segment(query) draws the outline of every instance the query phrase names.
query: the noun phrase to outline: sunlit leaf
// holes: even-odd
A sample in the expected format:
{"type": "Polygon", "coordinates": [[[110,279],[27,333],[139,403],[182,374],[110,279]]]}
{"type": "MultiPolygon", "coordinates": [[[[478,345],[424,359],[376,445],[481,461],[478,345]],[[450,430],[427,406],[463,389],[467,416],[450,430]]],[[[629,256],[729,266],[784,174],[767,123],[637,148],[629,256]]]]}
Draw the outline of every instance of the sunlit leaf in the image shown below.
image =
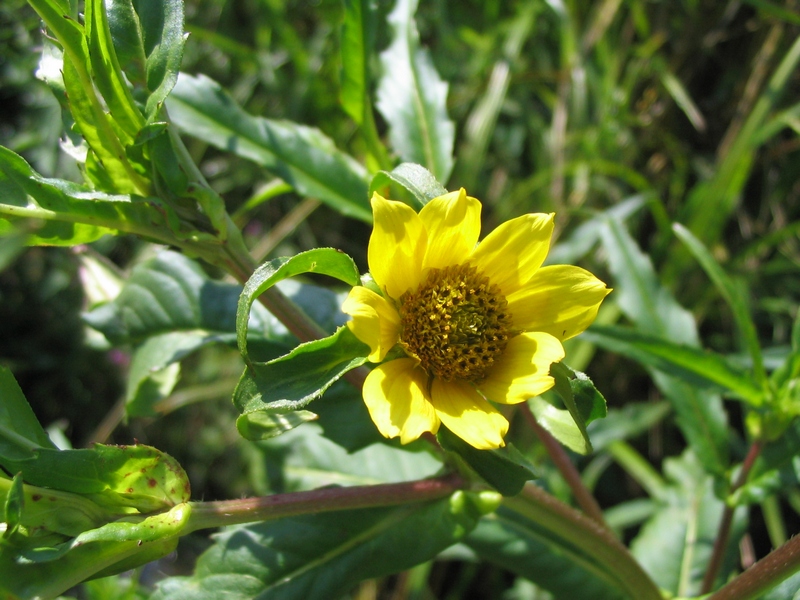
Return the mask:
{"type": "Polygon", "coordinates": [[[347,216],[370,222],[372,217],[368,202],[366,172],[359,163],[335,148],[333,142],[318,130],[286,121],[275,121],[249,115],[217,84],[207,77],[181,75],[167,103],[170,114],[176,124],[187,133],[218,147],[253,161],[273,172],[291,185],[300,194],[316,198],[347,216]]]}
{"type": "Polygon", "coordinates": [[[392,31],[392,43],[380,56],[383,71],[377,89],[377,107],[389,125],[389,136],[392,146],[404,161],[421,164],[431,171],[439,182],[447,182],[453,169],[453,152],[455,128],[447,113],[446,105],[448,86],[439,76],[428,52],[420,46],[419,35],[414,19],[418,0],[396,0],[394,8],[387,18],[392,31]]]}

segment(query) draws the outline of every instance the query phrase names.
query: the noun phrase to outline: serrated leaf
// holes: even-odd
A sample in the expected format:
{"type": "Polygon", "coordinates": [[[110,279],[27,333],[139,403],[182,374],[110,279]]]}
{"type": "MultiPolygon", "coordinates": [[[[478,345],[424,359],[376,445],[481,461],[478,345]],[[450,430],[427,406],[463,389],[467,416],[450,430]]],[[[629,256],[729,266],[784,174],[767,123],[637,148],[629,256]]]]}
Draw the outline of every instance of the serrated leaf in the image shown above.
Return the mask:
{"type": "Polygon", "coordinates": [[[594,326],[586,335],[587,340],[614,352],[630,357],[638,362],[679,378],[695,386],[711,387],[722,390],[743,400],[754,406],[760,406],[764,401],[764,390],[759,387],[750,374],[727,361],[724,357],[695,347],[675,344],[663,339],[626,328],[611,326],[594,326]]]}
{"type": "Polygon", "coordinates": [[[439,76],[428,52],[420,47],[419,36],[414,19],[418,0],[396,0],[395,5],[387,19],[392,31],[391,45],[379,56],[383,71],[377,87],[377,107],[389,125],[389,136],[392,146],[404,161],[421,164],[433,173],[437,180],[445,182],[449,179],[454,164],[453,153],[455,128],[447,113],[446,105],[448,86],[439,76]]]}
{"type": "Polygon", "coordinates": [[[442,426],[436,436],[443,448],[455,453],[489,484],[504,496],[514,496],[521,491],[525,483],[536,477],[533,467],[525,457],[514,447],[510,445],[494,450],[478,450],[442,426]]]}
{"type": "MultiPolygon", "coordinates": [[[[234,404],[244,416],[255,412],[280,413],[301,409],[320,396],[345,373],[367,362],[368,347],[355,337],[347,327],[341,327],[337,332],[327,338],[299,345],[288,354],[268,362],[253,362],[246,368],[234,393],[234,404]]],[[[243,435],[247,429],[240,429],[243,435]]]]}
{"type": "Polygon", "coordinates": [[[300,274],[309,273],[323,274],[337,279],[353,286],[361,282],[357,266],[347,254],[331,248],[320,248],[300,253],[292,257],[282,257],[271,260],[259,266],[246,283],[239,298],[236,319],[236,327],[239,349],[246,362],[250,362],[247,346],[247,337],[249,317],[254,301],[269,288],[283,280],[300,274]]]}
{"type": "Polygon", "coordinates": [[[434,198],[447,194],[447,190],[439,183],[430,171],[420,165],[412,163],[403,163],[394,168],[391,172],[381,171],[375,174],[370,184],[370,196],[381,188],[393,183],[401,186],[411,193],[421,207],[434,198]]]}
{"type": "Polygon", "coordinates": [[[402,571],[432,558],[442,550],[460,539],[475,526],[480,513],[465,500],[464,493],[457,492],[453,497],[439,501],[394,508],[355,510],[290,518],[226,530],[217,537],[217,543],[199,558],[194,576],[167,579],[159,583],[152,600],[195,600],[217,598],[221,596],[275,599],[327,600],[339,597],[360,581],[402,571]]]}
{"type": "MultiPolygon", "coordinates": [[[[690,312],[681,307],[667,289],[660,285],[650,260],[639,248],[622,225],[608,218],[601,232],[601,239],[608,254],[608,264],[615,281],[615,300],[641,332],[687,346],[699,347],[699,340],[694,320],[690,312]]],[[[681,380],[657,371],[651,371],[654,382],[671,402],[677,414],[677,422],[687,440],[710,472],[723,474],[729,460],[727,417],[720,396],[706,390],[698,389],[681,380]]]]}
{"type": "Polygon", "coordinates": [[[249,115],[216,83],[204,76],[194,77],[182,73],[167,103],[169,112],[174,122],[185,132],[217,147],[251,160],[273,172],[291,185],[300,194],[316,198],[345,215],[371,223],[372,215],[367,198],[367,174],[363,167],[347,155],[335,148],[333,142],[318,130],[286,121],[275,121],[249,115]]]}

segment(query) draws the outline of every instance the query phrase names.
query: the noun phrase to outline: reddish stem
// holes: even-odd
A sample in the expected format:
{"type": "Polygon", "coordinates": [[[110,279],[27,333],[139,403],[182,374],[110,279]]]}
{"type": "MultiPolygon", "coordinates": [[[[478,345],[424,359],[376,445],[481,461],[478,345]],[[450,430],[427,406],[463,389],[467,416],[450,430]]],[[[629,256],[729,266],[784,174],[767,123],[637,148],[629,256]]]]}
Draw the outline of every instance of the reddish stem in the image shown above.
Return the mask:
{"type": "MultiPolygon", "coordinates": [[[[736,507],[726,504],[723,512],[709,563],[702,583],[701,594],[705,594],[710,592],[721,568],[727,546],[734,513],[736,507]]],[[[756,440],[752,444],[745,458],[740,471],[730,491],[731,494],[744,485],[751,470],[763,447],[760,441],[756,440]]]]}
{"type": "Polygon", "coordinates": [[[466,485],[465,481],[456,474],[450,474],[442,477],[401,483],[346,487],[331,487],[314,490],[243,499],[192,503],[192,513],[189,531],[220,526],[255,522],[286,517],[350,509],[401,505],[413,502],[431,501],[448,496],[466,485]]]}
{"type": "Polygon", "coordinates": [[[579,473],[560,443],[545,429],[539,424],[526,402],[521,407],[523,415],[542,443],[556,466],[559,470],[570,488],[577,503],[587,515],[602,526],[607,527],[603,515],[602,510],[596,500],[583,483],[579,473]]]}

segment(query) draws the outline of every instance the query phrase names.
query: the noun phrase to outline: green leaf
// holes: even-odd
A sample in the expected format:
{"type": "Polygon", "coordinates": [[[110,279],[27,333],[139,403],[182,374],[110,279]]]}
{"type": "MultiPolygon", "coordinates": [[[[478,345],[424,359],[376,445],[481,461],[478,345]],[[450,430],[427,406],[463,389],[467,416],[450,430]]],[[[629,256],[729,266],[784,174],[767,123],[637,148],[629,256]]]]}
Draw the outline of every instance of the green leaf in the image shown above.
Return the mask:
{"type": "MultiPolygon", "coordinates": [[[[441,456],[433,456],[425,442],[403,446],[391,446],[384,440],[355,451],[349,451],[329,439],[318,423],[310,423],[257,446],[265,456],[266,469],[272,474],[270,491],[283,493],[310,490],[332,485],[348,486],[403,482],[422,479],[436,475],[442,468],[441,456]]],[[[366,412],[362,401],[362,410],[366,412]]]]}
{"type": "Polygon", "coordinates": [[[466,493],[458,492],[451,497],[440,501],[401,507],[354,510],[289,518],[225,530],[217,536],[216,543],[198,559],[195,574],[191,577],[168,578],[159,583],[152,600],[194,600],[218,598],[223,596],[269,599],[327,600],[340,597],[360,581],[399,572],[431,559],[444,549],[458,541],[475,526],[481,513],[466,493]]]}
{"type": "Polygon", "coordinates": [[[301,409],[317,398],[345,373],[367,362],[368,347],[355,337],[348,328],[342,327],[330,337],[299,345],[288,354],[268,362],[261,363],[255,362],[246,368],[234,393],[234,403],[242,415],[236,422],[242,436],[252,430],[249,423],[255,412],[280,413],[301,409]]]}
{"type": "Polygon", "coordinates": [[[679,378],[694,386],[716,387],[755,406],[760,406],[764,401],[764,392],[748,373],[729,362],[723,356],[690,346],[679,345],[657,337],[641,333],[631,329],[613,326],[594,326],[587,332],[586,339],[600,346],[633,359],[642,364],[679,378]]]}
{"type": "MultiPolygon", "coordinates": [[[[172,334],[164,348],[164,355],[170,352],[169,345],[178,356],[177,360],[199,344],[215,341],[232,344],[236,327],[236,306],[242,288],[238,285],[219,282],[211,279],[196,262],[177,252],[163,251],[152,258],[135,266],[123,289],[113,302],[103,305],[84,315],[84,320],[116,344],[144,342],[149,337],[172,334]]],[[[272,340],[285,349],[287,331],[259,304],[250,313],[250,325],[255,337],[272,340]]],[[[153,357],[148,361],[151,366],[166,365],[166,359],[153,357]]]]}
{"type": "MultiPolygon", "coordinates": [[[[62,69],[68,104],[76,126],[92,150],[87,158],[87,174],[94,182],[102,184],[103,189],[123,193],[149,193],[149,181],[136,170],[126,156],[125,147],[132,138],[122,130],[105,110],[97,95],[92,68],[92,56],[86,30],[70,15],[69,6],[48,0],[30,0],[31,6],[37,11],[64,49],[62,69]]],[[[99,52],[99,48],[92,48],[94,52],[99,52]]],[[[106,75],[99,75],[102,81],[106,75]]]]}
{"type": "Polygon", "coordinates": [[[22,515],[24,507],[24,502],[23,481],[20,474],[16,474],[7,492],[5,492],[5,500],[3,504],[3,522],[7,525],[0,538],[0,545],[5,540],[12,537],[17,531],[22,521],[22,515]]]}
{"type": "Polygon", "coordinates": [[[8,368],[0,365],[0,415],[0,457],[16,460],[29,458],[33,455],[36,448],[46,448],[55,449],[56,447],[39,423],[16,380],[8,368]]]}
{"type": "Polygon", "coordinates": [[[254,302],[258,296],[281,280],[305,273],[313,273],[326,275],[340,280],[352,286],[359,284],[360,278],[357,266],[349,256],[337,250],[328,248],[321,248],[303,252],[292,257],[280,257],[267,262],[259,266],[247,282],[239,298],[236,320],[237,337],[240,351],[246,362],[250,362],[247,347],[247,337],[249,317],[254,302]]]}
{"type": "Polygon", "coordinates": [[[429,201],[437,197],[447,194],[447,190],[443,187],[429,171],[420,165],[412,163],[403,163],[394,168],[391,172],[383,171],[376,173],[371,182],[369,192],[371,197],[373,193],[381,188],[393,183],[399,185],[412,194],[420,207],[424,206],[429,201]]]}
{"type": "Polygon", "coordinates": [[[85,531],[98,527],[123,516],[130,511],[122,507],[104,507],[81,495],[25,484],[19,474],[12,480],[0,472],[0,501],[8,503],[13,495],[18,493],[13,486],[21,484],[22,510],[19,516],[19,524],[26,528],[29,535],[29,540],[18,539],[12,542],[21,550],[27,547],[42,547],[49,540],[56,539],[60,542],[69,537],[74,537],[85,531]]]}
{"type": "Polygon", "coordinates": [[[592,445],[585,425],[596,419],[605,417],[607,412],[605,399],[595,387],[591,381],[584,373],[574,371],[562,363],[552,363],[550,373],[555,379],[554,390],[561,398],[573,423],[571,424],[562,410],[557,409],[542,399],[531,403],[531,409],[541,424],[557,438],[571,449],[582,454],[592,453],[592,445]],[[580,442],[575,435],[576,427],[581,439],[580,442]]]}
{"type": "Polygon", "coordinates": [[[374,36],[375,5],[374,0],[344,0],[344,18],[341,37],[341,61],[342,65],[340,99],[345,112],[360,126],[364,123],[366,111],[373,109],[369,103],[369,87],[370,81],[369,62],[374,44],[374,36]]]}
{"type": "Polygon", "coordinates": [[[181,466],[170,456],[146,445],[124,446],[107,446],[98,444],[91,449],[59,450],[48,448],[36,448],[33,458],[13,459],[4,455],[0,456],[0,466],[10,472],[21,472],[25,482],[32,485],[85,495],[102,506],[136,509],[141,512],[152,512],[171,507],[189,499],[189,481],[181,466]]]}
{"type": "Polygon", "coordinates": [[[505,447],[494,450],[478,450],[451,432],[445,427],[441,427],[437,437],[443,448],[454,453],[458,456],[489,484],[504,496],[512,496],[519,493],[526,482],[534,479],[536,475],[531,464],[516,448],[509,444],[505,447]]]}
{"type": "Polygon", "coordinates": [[[756,383],[763,386],[766,380],[762,354],[754,322],[740,289],[735,286],[729,277],[701,242],[687,229],[676,222],[673,226],[673,231],[686,246],[704,269],[711,280],[730,308],[745,346],[750,355],[753,365],[753,373],[756,379],[756,383]]]}
{"type": "Polygon", "coordinates": [[[204,76],[196,77],[181,75],[167,103],[172,120],[185,132],[217,147],[251,160],[273,172],[291,185],[300,194],[316,198],[347,216],[370,222],[372,218],[367,195],[367,177],[365,169],[352,158],[335,148],[333,142],[318,130],[286,121],[275,121],[249,115],[216,83],[204,76]]]}
{"type": "MultiPolygon", "coordinates": [[[[627,316],[642,333],[687,346],[699,347],[699,340],[694,320],[690,312],[681,307],[667,289],[660,285],[650,260],[638,247],[625,228],[614,220],[607,219],[601,233],[601,239],[608,255],[608,264],[615,281],[614,299],[627,316]]],[[[677,414],[677,422],[687,440],[709,471],[721,475],[726,469],[729,459],[727,416],[719,396],[706,390],[696,388],[679,379],[653,370],[653,381],[671,402],[677,414]]]]}
{"type": "Polygon", "coordinates": [[[465,540],[466,545],[477,553],[480,558],[523,577],[554,594],[556,598],[585,598],[595,600],[633,600],[617,583],[612,573],[598,565],[579,547],[565,542],[546,529],[512,511],[501,509],[494,515],[490,515],[480,521],[475,529],[465,540]]]}
{"type": "Polygon", "coordinates": [[[449,179],[454,164],[453,155],[455,128],[447,113],[446,105],[448,86],[439,76],[428,52],[420,47],[419,36],[414,19],[418,0],[396,0],[394,8],[388,16],[388,22],[392,30],[392,43],[379,57],[383,71],[377,89],[377,107],[389,126],[389,136],[392,146],[404,161],[421,164],[433,173],[437,180],[445,182],[449,179]]]}
{"type": "Polygon", "coordinates": [[[88,0],[85,4],[85,23],[86,35],[92,68],[93,82],[102,95],[111,115],[117,124],[127,135],[128,141],[134,139],[144,124],[144,119],[135,104],[130,90],[121,69],[113,43],[103,0],[88,0]]]}
{"type": "MultiPolygon", "coordinates": [[[[671,484],[656,512],[643,526],[631,546],[631,552],[660,587],[679,597],[697,596],[712,550],[712,545],[707,541],[715,539],[724,504],[714,495],[714,480],[703,469],[696,457],[689,451],[680,458],[665,459],[664,471],[671,484]]],[[[729,543],[722,575],[723,581],[737,567],[738,541],[744,530],[744,512],[738,511],[729,543]]]]}
{"type": "Polygon", "coordinates": [[[168,512],[148,517],[140,521],[111,523],[100,528],[89,531],[55,548],[43,548],[33,552],[27,552],[23,558],[17,555],[14,549],[0,546],[0,590],[4,594],[14,594],[23,598],[50,598],[58,596],[88,578],[111,575],[132,569],[167,555],[175,550],[180,535],[188,521],[191,513],[190,505],[180,504],[168,512]]]}
{"type": "Polygon", "coordinates": [[[276,437],[310,421],[316,420],[318,416],[311,411],[301,410],[282,412],[269,412],[265,410],[258,410],[243,414],[236,421],[237,429],[245,439],[256,441],[264,440],[276,437]]]}
{"type": "Polygon", "coordinates": [[[536,397],[528,400],[528,404],[538,423],[550,433],[561,443],[574,452],[585,455],[592,452],[592,446],[584,427],[578,424],[568,410],[560,409],[552,405],[541,397],[536,397]]]}
{"type": "Polygon", "coordinates": [[[168,219],[178,219],[173,211],[155,198],[143,198],[135,196],[106,194],[68,181],[44,178],[33,170],[25,160],[11,151],[0,146],[0,215],[7,218],[42,219],[48,224],[38,232],[34,240],[44,244],[71,245],[93,241],[106,234],[121,231],[164,240],[175,240],[168,219]]]}
{"type": "Polygon", "coordinates": [[[150,122],[158,115],[160,108],[174,87],[178,79],[185,43],[183,2],[179,0],[139,0],[136,4],[142,30],[144,49],[146,56],[146,66],[147,88],[151,92],[146,105],[146,114],[150,122]]]}

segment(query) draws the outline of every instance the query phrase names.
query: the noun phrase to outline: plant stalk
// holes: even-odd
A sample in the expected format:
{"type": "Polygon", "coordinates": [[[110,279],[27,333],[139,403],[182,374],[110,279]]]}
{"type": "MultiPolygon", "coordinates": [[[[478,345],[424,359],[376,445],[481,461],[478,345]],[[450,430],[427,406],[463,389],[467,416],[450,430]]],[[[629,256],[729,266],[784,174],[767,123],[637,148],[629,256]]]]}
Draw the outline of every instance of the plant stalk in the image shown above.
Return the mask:
{"type": "Polygon", "coordinates": [[[749,600],[757,598],[781,581],[800,570],[800,535],[792,538],[783,545],[772,552],[707,598],[706,600],[749,600]]]}
{"type": "Polygon", "coordinates": [[[586,515],[607,529],[602,510],[594,497],[586,487],[583,482],[578,471],[561,445],[550,433],[539,424],[526,402],[521,407],[523,414],[531,428],[543,444],[548,453],[570,488],[576,501],[586,515]]]}
{"type": "MultiPolygon", "coordinates": [[[[705,594],[710,592],[721,568],[727,546],[734,513],[736,507],[726,504],[723,512],[709,563],[702,583],[701,594],[705,594]]],[[[730,491],[731,494],[744,485],[751,470],[762,449],[762,442],[757,440],[752,443],[743,463],[740,471],[730,491]]]]}
{"type": "Polygon", "coordinates": [[[281,518],[342,510],[402,505],[413,502],[424,502],[443,498],[466,486],[466,482],[456,474],[450,474],[443,477],[392,484],[346,487],[329,487],[315,490],[233,500],[191,503],[192,513],[183,535],[201,529],[248,523],[281,518]]]}

